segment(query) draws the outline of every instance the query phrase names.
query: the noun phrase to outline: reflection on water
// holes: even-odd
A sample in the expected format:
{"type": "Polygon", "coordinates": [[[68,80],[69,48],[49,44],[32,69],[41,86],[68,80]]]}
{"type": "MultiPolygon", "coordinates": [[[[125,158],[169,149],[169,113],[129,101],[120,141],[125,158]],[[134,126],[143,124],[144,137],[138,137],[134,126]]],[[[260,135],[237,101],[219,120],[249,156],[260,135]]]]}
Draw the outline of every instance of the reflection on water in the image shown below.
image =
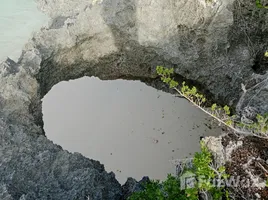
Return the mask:
{"type": "Polygon", "coordinates": [[[215,135],[220,133],[219,129],[210,130],[204,123],[210,124],[203,113],[194,107],[185,100],[157,90],[137,81],[126,81],[122,80],[110,81],[101,81],[96,78],[91,78],[85,77],[74,81],[62,82],[52,88],[52,90],[43,98],[43,110],[46,133],[47,137],[71,152],[79,152],[88,157],[99,161],[105,165],[107,171],[114,171],[119,181],[123,184],[128,176],[138,179],[146,175],[155,179],[164,179],[168,173],[175,173],[175,169],[169,160],[181,158],[190,157],[199,149],[199,140],[200,136],[209,135],[215,135]]]}
{"type": "Polygon", "coordinates": [[[0,62],[6,59],[7,56],[17,61],[17,60],[21,53],[21,51],[24,45],[30,38],[33,31],[38,31],[43,24],[48,20],[37,8],[34,0],[1,0],[0,11],[0,55],[0,62]]]}

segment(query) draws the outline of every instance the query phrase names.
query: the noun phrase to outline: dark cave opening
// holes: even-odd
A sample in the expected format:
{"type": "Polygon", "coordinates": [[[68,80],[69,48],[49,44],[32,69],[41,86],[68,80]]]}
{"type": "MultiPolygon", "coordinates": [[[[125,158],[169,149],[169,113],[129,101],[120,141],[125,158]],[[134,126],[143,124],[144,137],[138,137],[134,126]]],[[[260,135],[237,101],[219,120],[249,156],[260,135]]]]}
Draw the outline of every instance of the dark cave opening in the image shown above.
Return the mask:
{"type": "Polygon", "coordinates": [[[254,61],[254,65],[252,67],[253,71],[258,74],[263,75],[265,74],[268,69],[268,56],[266,56],[264,52],[261,52],[257,54],[255,59],[254,61]]]}

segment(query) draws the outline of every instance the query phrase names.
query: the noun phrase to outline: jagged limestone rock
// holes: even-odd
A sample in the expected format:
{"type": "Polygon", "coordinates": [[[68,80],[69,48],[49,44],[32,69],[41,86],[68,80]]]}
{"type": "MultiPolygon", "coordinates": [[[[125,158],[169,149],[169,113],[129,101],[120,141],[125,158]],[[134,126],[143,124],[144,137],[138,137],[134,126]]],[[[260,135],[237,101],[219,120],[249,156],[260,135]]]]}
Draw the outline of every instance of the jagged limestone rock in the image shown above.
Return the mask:
{"type": "MultiPolygon", "coordinates": [[[[80,73],[88,75],[96,75],[102,78],[107,79],[122,77],[151,77],[157,64],[176,68],[176,73],[199,84],[212,94],[213,98],[219,102],[235,106],[239,103],[237,111],[242,111],[245,106],[256,106],[261,112],[268,111],[267,104],[263,103],[263,99],[267,99],[266,85],[268,58],[264,56],[267,49],[268,39],[268,9],[257,8],[255,0],[242,1],[226,0],[218,0],[208,1],[204,0],[156,1],[126,0],[78,1],[47,1],[39,0],[40,8],[54,18],[51,27],[55,27],[56,21],[60,21],[57,29],[46,29],[35,37],[35,43],[46,54],[42,53],[44,58],[48,59],[43,66],[44,70],[53,66],[53,73],[59,73],[63,67],[73,68],[78,65],[84,65],[83,69],[67,78],[75,78],[80,73]],[[243,96],[242,82],[247,90],[247,94],[243,96]]],[[[49,78],[40,83],[49,89],[54,83],[49,83],[49,78]]]]}
{"type": "Polygon", "coordinates": [[[39,8],[51,17],[50,25],[41,29],[26,46],[17,64],[9,59],[0,65],[0,196],[7,199],[85,199],[87,195],[92,199],[119,199],[123,196],[121,187],[112,174],[107,173],[99,162],[87,159],[79,154],[70,154],[51,142],[44,136],[42,114],[41,99],[54,85],[61,81],[78,78],[84,76],[96,76],[102,79],[115,79],[120,78],[141,80],[159,88],[163,87],[154,81],[156,77],[155,68],[158,64],[168,67],[174,67],[178,77],[183,77],[192,81],[200,86],[205,90],[218,102],[236,106],[239,112],[248,106],[254,107],[261,112],[268,111],[267,102],[267,60],[264,56],[267,46],[268,31],[267,26],[268,20],[267,9],[260,9],[255,7],[255,0],[179,0],[166,1],[162,0],[153,1],[145,0],[103,0],[99,1],[81,0],[37,0],[39,8]],[[241,87],[242,82],[245,86],[245,92],[241,87]]]}

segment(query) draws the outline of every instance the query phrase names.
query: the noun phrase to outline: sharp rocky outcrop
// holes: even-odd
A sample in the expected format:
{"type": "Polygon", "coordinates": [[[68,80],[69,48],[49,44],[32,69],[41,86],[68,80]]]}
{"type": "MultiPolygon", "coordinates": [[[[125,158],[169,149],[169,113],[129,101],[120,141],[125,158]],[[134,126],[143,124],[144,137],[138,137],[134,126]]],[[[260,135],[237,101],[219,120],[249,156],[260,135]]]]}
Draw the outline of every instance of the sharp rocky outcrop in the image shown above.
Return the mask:
{"type": "Polygon", "coordinates": [[[74,79],[84,76],[96,76],[102,79],[138,79],[159,88],[158,79],[155,70],[157,65],[175,68],[177,76],[196,84],[216,101],[230,105],[239,113],[250,107],[262,113],[268,111],[267,73],[268,65],[268,58],[264,56],[268,42],[268,9],[257,8],[254,0],[158,0],[154,1],[148,0],[36,0],[40,9],[52,18],[49,26],[43,27],[26,45],[18,62],[9,59],[0,64],[0,199],[24,200],[33,199],[120,199],[127,193],[116,180],[113,173],[107,173],[104,168],[99,162],[88,159],[77,153],[71,154],[47,139],[43,129],[42,108],[41,99],[53,86],[61,81],[74,79]]]}

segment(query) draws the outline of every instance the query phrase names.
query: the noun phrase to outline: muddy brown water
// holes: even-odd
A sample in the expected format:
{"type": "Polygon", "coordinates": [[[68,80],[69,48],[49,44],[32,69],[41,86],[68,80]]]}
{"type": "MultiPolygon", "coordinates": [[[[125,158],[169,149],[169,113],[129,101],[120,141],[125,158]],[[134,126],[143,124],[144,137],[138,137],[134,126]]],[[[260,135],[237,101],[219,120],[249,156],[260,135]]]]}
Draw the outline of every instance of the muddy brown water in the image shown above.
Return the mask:
{"type": "Polygon", "coordinates": [[[53,87],[51,91],[44,97],[43,101],[44,127],[47,137],[55,143],[60,145],[71,152],[80,152],[85,156],[99,161],[104,164],[107,171],[113,171],[120,183],[124,183],[129,176],[140,179],[144,176],[149,176],[150,178],[164,180],[168,173],[175,174],[175,168],[171,161],[175,159],[180,159],[192,157],[196,151],[199,151],[199,144],[200,136],[216,135],[220,133],[219,127],[210,129],[206,124],[211,124],[207,116],[184,99],[178,98],[170,94],[159,91],[138,81],[127,81],[123,80],[103,81],[93,77],[83,77],[83,78],[67,82],[62,82],[53,87]]]}

